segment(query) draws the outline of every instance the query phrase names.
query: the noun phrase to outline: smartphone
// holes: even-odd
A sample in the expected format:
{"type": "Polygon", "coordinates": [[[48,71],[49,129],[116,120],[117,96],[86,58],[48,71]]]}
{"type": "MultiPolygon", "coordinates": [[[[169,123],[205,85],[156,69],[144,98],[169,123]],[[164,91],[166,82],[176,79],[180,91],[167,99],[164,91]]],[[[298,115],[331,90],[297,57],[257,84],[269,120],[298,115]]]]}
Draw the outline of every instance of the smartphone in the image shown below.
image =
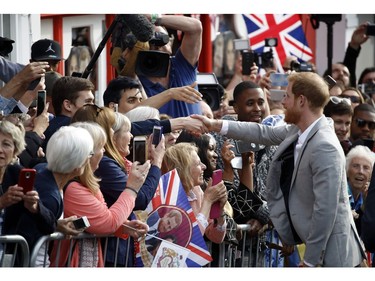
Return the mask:
{"type": "Polygon", "coordinates": [[[25,195],[28,191],[34,190],[33,189],[35,179],[36,171],[37,170],[29,168],[25,168],[21,170],[19,175],[18,186],[19,186],[23,187],[23,191],[25,195]]]}
{"type": "Polygon", "coordinates": [[[153,134],[152,132],[153,136],[152,143],[153,144],[156,146],[160,143],[162,136],[163,127],[161,126],[154,126],[153,129],[153,134]]]}
{"type": "Polygon", "coordinates": [[[272,101],[281,101],[284,97],[286,93],[286,91],[285,90],[275,89],[270,89],[270,96],[272,101]]]}
{"type": "Polygon", "coordinates": [[[44,90],[40,90],[38,91],[37,100],[37,116],[38,116],[44,111],[46,104],[46,91],[44,90]]]}
{"type": "Polygon", "coordinates": [[[82,216],[84,217],[81,217],[73,221],[74,226],[76,230],[80,230],[88,228],[90,225],[90,224],[86,216],[82,216]]]}
{"type": "Polygon", "coordinates": [[[270,75],[270,79],[272,83],[272,86],[277,86],[286,87],[288,84],[288,79],[287,81],[288,74],[280,73],[271,73],[270,75]]]}
{"type": "Polygon", "coordinates": [[[235,153],[235,156],[241,156],[241,154],[238,150],[237,142],[235,139],[234,144],[234,146],[229,149],[235,153]]]}
{"type": "Polygon", "coordinates": [[[135,136],[133,139],[133,162],[137,161],[141,164],[143,164],[146,162],[147,158],[147,145],[146,136],[135,136]]]}
{"type": "Polygon", "coordinates": [[[234,39],[233,41],[234,45],[234,49],[237,50],[248,50],[250,48],[250,44],[249,39],[234,39]]]}
{"type": "MultiPolygon", "coordinates": [[[[221,214],[220,201],[216,201],[211,205],[210,216],[211,219],[215,219],[219,217],[220,217],[221,214]]],[[[220,169],[216,169],[218,170],[213,171],[212,178],[212,186],[216,185],[222,181],[222,170],[220,169]]]]}
{"type": "Polygon", "coordinates": [[[250,75],[251,71],[251,67],[253,66],[254,60],[254,53],[252,52],[242,52],[242,74],[245,75],[250,75]]]}
{"type": "Polygon", "coordinates": [[[334,80],[330,75],[328,75],[324,77],[325,82],[328,84],[329,88],[330,91],[336,84],[335,78],[334,80]]]}
{"type": "Polygon", "coordinates": [[[28,90],[33,91],[39,83],[41,79],[41,78],[42,77],[38,78],[32,81],[29,85],[27,89],[28,91],[30,91],[28,90]]]}

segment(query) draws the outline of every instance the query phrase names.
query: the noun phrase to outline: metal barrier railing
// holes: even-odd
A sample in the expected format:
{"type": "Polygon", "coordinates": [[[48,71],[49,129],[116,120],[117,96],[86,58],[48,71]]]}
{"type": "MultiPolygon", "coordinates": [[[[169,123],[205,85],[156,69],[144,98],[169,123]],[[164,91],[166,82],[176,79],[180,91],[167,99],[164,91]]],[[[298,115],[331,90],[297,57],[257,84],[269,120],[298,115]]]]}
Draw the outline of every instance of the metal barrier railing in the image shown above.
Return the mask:
{"type": "MultiPolygon", "coordinates": [[[[216,254],[217,262],[217,267],[271,267],[276,266],[270,262],[279,256],[279,249],[276,247],[278,243],[273,237],[274,230],[266,230],[265,234],[269,234],[271,238],[267,238],[268,240],[264,241],[265,233],[257,237],[249,237],[247,232],[251,229],[249,224],[237,225],[242,230],[243,236],[241,244],[237,245],[227,242],[219,244],[219,250],[216,254]],[[269,245],[274,245],[271,247],[266,247],[269,245]]],[[[60,257],[61,242],[67,238],[61,233],[55,233],[41,237],[37,242],[30,256],[29,266],[33,267],[37,266],[46,267],[50,266],[49,255],[50,243],[54,242],[56,257],[60,257]],[[55,241],[60,241],[56,243],[55,241]]],[[[70,239],[69,246],[69,252],[66,264],[70,264],[72,256],[74,242],[83,239],[96,239],[101,238],[102,242],[102,247],[103,259],[105,262],[107,253],[108,239],[114,237],[113,235],[95,235],[87,233],[82,233],[77,236],[70,239]]],[[[119,247],[119,238],[115,237],[117,239],[115,251],[115,260],[112,266],[116,267],[119,247]]],[[[128,251],[125,255],[126,265],[128,264],[130,244],[128,244],[128,251]]],[[[51,264],[51,266],[57,266],[60,260],[56,259],[55,264],[51,264]]],[[[207,242],[208,246],[211,253],[211,243],[207,242]]],[[[127,243],[131,243],[132,239],[127,239],[127,243]]],[[[94,248],[98,245],[94,243],[94,248]]]]}
{"type": "MultiPolygon", "coordinates": [[[[49,255],[50,247],[50,243],[56,241],[60,241],[53,246],[56,247],[56,258],[54,262],[51,266],[57,267],[60,261],[59,259],[61,252],[61,242],[64,240],[68,240],[64,234],[59,232],[56,232],[49,235],[42,236],[36,243],[34,248],[31,253],[30,262],[30,266],[33,267],[39,266],[40,267],[46,267],[50,266],[49,255]]],[[[100,243],[102,242],[97,240],[100,238],[103,239],[103,247],[102,251],[103,255],[103,259],[105,262],[108,248],[108,239],[112,238],[116,239],[116,248],[114,254],[115,259],[113,265],[115,267],[117,266],[118,250],[120,238],[116,237],[113,235],[97,235],[86,233],[80,233],[80,234],[69,239],[69,250],[66,264],[70,264],[72,257],[75,242],[79,240],[86,239],[92,239],[94,242],[94,247],[98,247],[96,243],[100,243]]],[[[125,267],[128,263],[129,253],[129,244],[131,240],[127,239],[128,244],[127,251],[125,259],[125,267]]]]}
{"type": "Polygon", "coordinates": [[[0,267],[15,267],[13,266],[27,267],[29,264],[29,257],[30,257],[28,244],[24,237],[17,235],[4,235],[0,237],[0,267]],[[15,264],[17,258],[17,265],[15,264]]]}

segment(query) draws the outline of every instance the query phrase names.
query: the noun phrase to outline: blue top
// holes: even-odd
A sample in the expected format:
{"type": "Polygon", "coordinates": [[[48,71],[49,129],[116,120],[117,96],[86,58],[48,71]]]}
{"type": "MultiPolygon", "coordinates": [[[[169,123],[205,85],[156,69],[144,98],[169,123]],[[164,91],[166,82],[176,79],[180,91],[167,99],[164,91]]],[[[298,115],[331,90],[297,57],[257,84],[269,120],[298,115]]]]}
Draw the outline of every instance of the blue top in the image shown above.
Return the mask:
{"type": "MultiPolygon", "coordinates": [[[[35,244],[40,237],[55,232],[57,221],[61,216],[63,209],[63,202],[56,183],[51,171],[47,170],[46,163],[42,163],[35,166],[36,172],[34,187],[38,192],[40,198],[39,203],[39,212],[35,214],[30,213],[24,206],[22,201],[14,205],[8,207],[5,212],[3,230],[3,234],[18,234],[22,236],[27,240],[31,252],[33,249],[35,244]]],[[[8,180],[8,183],[4,185],[7,187],[17,183],[17,177],[14,175],[18,175],[19,171],[22,167],[18,167],[13,165],[8,168],[12,168],[13,180],[8,180]]]]}
{"type": "MultiPolygon", "coordinates": [[[[194,83],[197,79],[197,65],[194,67],[189,63],[181,53],[180,49],[178,49],[175,56],[171,58],[170,70],[169,75],[169,84],[168,88],[172,88],[190,85],[194,83]]],[[[174,118],[180,117],[184,117],[188,116],[192,114],[202,114],[199,102],[193,104],[189,104],[182,101],[172,100],[159,108],[159,112],[167,114],[174,118]]],[[[139,78],[148,96],[151,97],[156,95],[166,90],[160,83],[153,83],[145,76],[140,75],[139,78]]]]}
{"type": "Polygon", "coordinates": [[[362,193],[360,193],[358,199],[356,200],[353,195],[351,189],[349,182],[348,181],[348,186],[349,202],[352,210],[359,211],[361,207],[363,204],[363,197],[362,193]]]}

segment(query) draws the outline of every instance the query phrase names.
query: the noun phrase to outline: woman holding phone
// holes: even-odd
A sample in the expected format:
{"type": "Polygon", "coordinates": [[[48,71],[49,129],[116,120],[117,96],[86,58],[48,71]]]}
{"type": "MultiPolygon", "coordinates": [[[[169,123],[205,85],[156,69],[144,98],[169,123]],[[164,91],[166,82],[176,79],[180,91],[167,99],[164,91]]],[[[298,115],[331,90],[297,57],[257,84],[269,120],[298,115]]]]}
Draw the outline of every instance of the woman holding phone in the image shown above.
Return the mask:
{"type": "MultiPolygon", "coordinates": [[[[75,231],[70,222],[76,217],[59,220],[63,211],[62,199],[60,192],[68,181],[83,172],[82,168],[92,148],[92,140],[88,132],[83,129],[63,127],[52,136],[48,146],[47,163],[40,164],[35,167],[36,172],[35,181],[30,191],[25,192],[25,188],[18,185],[20,171],[22,167],[12,162],[25,147],[24,132],[21,125],[17,126],[7,121],[0,121],[0,167],[2,178],[2,190],[3,194],[0,198],[0,209],[6,208],[2,230],[2,234],[18,234],[26,238],[31,253],[39,237],[58,231],[71,235],[77,235],[81,231],[75,231]]],[[[46,265],[42,262],[37,261],[35,266],[46,265]]],[[[44,248],[40,253],[40,257],[44,257],[44,248]]]]}
{"type": "MultiPolygon", "coordinates": [[[[129,146],[125,140],[120,149],[120,138],[115,138],[114,130],[116,133],[129,134],[130,129],[122,128],[122,132],[117,132],[115,127],[116,123],[116,113],[111,109],[107,107],[101,107],[91,104],[86,104],[75,113],[71,122],[96,122],[103,128],[106,134],[107,140],[104,146],[105,151],[103,156],[95,173],[96,176],[101,179],[99,183],[100,189],[109,208],[114,204],[122,193],[127,183],[129,176],[127,171],[128,167],[124,158],[129,154],[128,150],[129,146]]],[[[151,144],[151,138],[148,139],[149,159],[145,162],[151,164],[148,174],[144,172],[145,180],[137,195],[135,202],[134,210],[144,210],[147,206],[153,197],[160,180],[161,173],[160,169],[165,150],[164,142],[162,142],[156,147],[151,144]]],[[[130,255],[127,265],[125,259],[127,250],[128,241],[121,239],[117,248],[117,239],[111,237],[108,241],[108,247],[105,267],[115,266],[115,261],[117,261],[116,266],[133,266],[133,243],[129,243],[131,248],[129,251],[130,255]]],[[[135,215],[132,213],[129,219],[135,219],[135,215]]]]}
{"type": "MultiPolygon", "coordinates": [[[[94,176],[94,172],[98,167],[104,152],[104,146],[107,141],[106,135],[102,127],[96,123],[92,122],[76,122],[70,125],[74,127],[83,128],[89,132],[94,141],[93,154],[86,163],[83,173],[77,178],[69,183],[64,190],[64,215],[69,216],[86,217],[90,225],[85,230],[86,232],[99,235],[109,235],[116,232],[120,237],[124,234],[129,234],[136,238],[146,233],[148,228],[146,224],[136,220],[129,221],[128,218],[132,211],[138,193],[145,180],[144,174],[148,172],[150,166],[149,162],[142,165],[135,163],[129,174],[129,178],[123,191],[113,205],[108,207],[101,192],[99,183],[100,179],[94,176]]],[[[71,261],[67,266],[72,267],[103,267],[104,263],[102,251],[102,247],[100,241],[94,242],[93,239],[84,239],[77,242],[74,246],[71,261]]],[[[56,242],[54,249],[54,257],[59,250],[59,266],[66,266],[68,252],[71,246],[70,241],[67,240],[62,242],[60,252],[56,242]]],[[[53,260],[51,265],[56,265],[53,260]]]]}
{"type": "Polygon", "coordinates": [[[198,222],[202,235],[205,234],[209,240],[215,243],[219,243],[223,242],[225,235],[226,225],[224,217],[224,206],[227,201],[227,194],[225,185],[222,181],[212,187],[212,178],[208,182],[207,188],[203,191],[201,186],[204,182],[204,170],[206,169],[206,165],[202,163],[200,158],[198,155],[198,148],[194,144],[182,142],[168,148],[166,151],[163,161],[163,172],[166,173],[171,170],[176,169],[179,175],[186,194],[198,222]],[[212,204],[218,200],[220,203],[221,215],[215,220],[209,218],[209,216],[212,204]]]}

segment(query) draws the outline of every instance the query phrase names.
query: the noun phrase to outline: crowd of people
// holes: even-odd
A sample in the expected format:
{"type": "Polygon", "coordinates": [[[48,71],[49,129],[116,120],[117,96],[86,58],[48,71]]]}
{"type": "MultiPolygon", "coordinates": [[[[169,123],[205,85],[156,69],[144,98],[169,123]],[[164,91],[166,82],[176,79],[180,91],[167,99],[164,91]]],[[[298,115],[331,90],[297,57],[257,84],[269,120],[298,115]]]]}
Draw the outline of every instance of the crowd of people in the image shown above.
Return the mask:
{"type": "MultiPolygon", "coordinates": [[[[167,233],[178,227],[186,227],[184,215],[174,209],[163,215],[154,212],[148,219],[141,219],[138,214],[147,208],[157,192],[161,176],[176,169],[184,192],[203,238],[210,246],[211,266],[217,266],[221,243],[244,244],[250,253],[252,267],[278,266],[321,267],[359,267],[374,264],[375,240],[374,164],[375,160],[375,93],[364,91],[365,85],[375,84],[375,67],[365,68],[357,81],[355,74],[360,48],[368,39],[365,31],[368,23],[361,24],[354,32],[342,62],[334,63],[330,72],[322,76],[312,70],[305,72],[291,70],[289,66],[296,58],[290,57],[284,69],[288,86],[274,86],[271,76],[279,70],[272,66],[263,69],[264,75],[254,62],[243,76],[240,51],[236,53],[232,76],[226,83],[219,109],[212,110],[197,87],[198,61],[202,46],[202,25],[198,19],[180,15],[156,15],[145,15],[159,34],[167,35],[171,29],[184,32],[178,50],[172,51],[172,39],[164,44],[140,44],[147,50],[164,52],[170,56],[167,75],[163,77],[136,74],[134,69],[117,69],[119,75],[109,82],[103,95],[104,107],[98,106],[94,97],[95,85],[88,79],[72,76],[63,76],[55,71],[62,59],[60,45],[53,40],[43,39],[32,44],[30,64],[22,65],[0,56],[0,79],[5,83],[0,92],[0,235],[20,234],[25,238],[31,252],[41,236],[57,232],[67,235],[62,244],[53,243],[39,249],[36,266],[89,267],[136,266],[135,260],[140,239],[148,253],[149,267],[161,244],[155,237],[164,232],[163,240],[173,244],[180,237],[167,233]],[[135,137],[146,135],[147,159],[143,164],[136,160],[132,142],[135,137]],[[23,168],[35,169],[35,180],[31,191],[24,192],[25,186],[19,186],[19,174],[23,168]],[[100,238],[78,240],[72,247],[69,238],[84,232],[97,235],[114,235],[106,243],[105,248],[100,238]],[[47,90],[47,104],[38,116],[33,102],[42,90],[47,90]],[[281,256],[268,255],[269,247],[259,248],[260,241],[269,246],[276,236],[281,256]],[[75,229],[74,220],[85,216],[90,224],[87,228],[75,229]],[[158,144],[153,143],[153,126],[162,126],[162,137],[158,144]],[[273,90],[283,91],[283,97],[280,101],[273,98],[273,90]],[[328,74],[336,81],[331,88],[324,79],[328,74]],[[239,225],[249,225],[245,238],[239,225]],[[222,171],[219,181],[214,181],[217,169],[222,171]],[[218,216],[210,214],[215,205],[218,216]]],[[[126,63],[132,53],[128,47],[112,55],[126,63]]],[[[238,255],[235,266],[244,264],[238,255]]],[[[0,244],[0,260],[3,250],[0,244]]]]}

